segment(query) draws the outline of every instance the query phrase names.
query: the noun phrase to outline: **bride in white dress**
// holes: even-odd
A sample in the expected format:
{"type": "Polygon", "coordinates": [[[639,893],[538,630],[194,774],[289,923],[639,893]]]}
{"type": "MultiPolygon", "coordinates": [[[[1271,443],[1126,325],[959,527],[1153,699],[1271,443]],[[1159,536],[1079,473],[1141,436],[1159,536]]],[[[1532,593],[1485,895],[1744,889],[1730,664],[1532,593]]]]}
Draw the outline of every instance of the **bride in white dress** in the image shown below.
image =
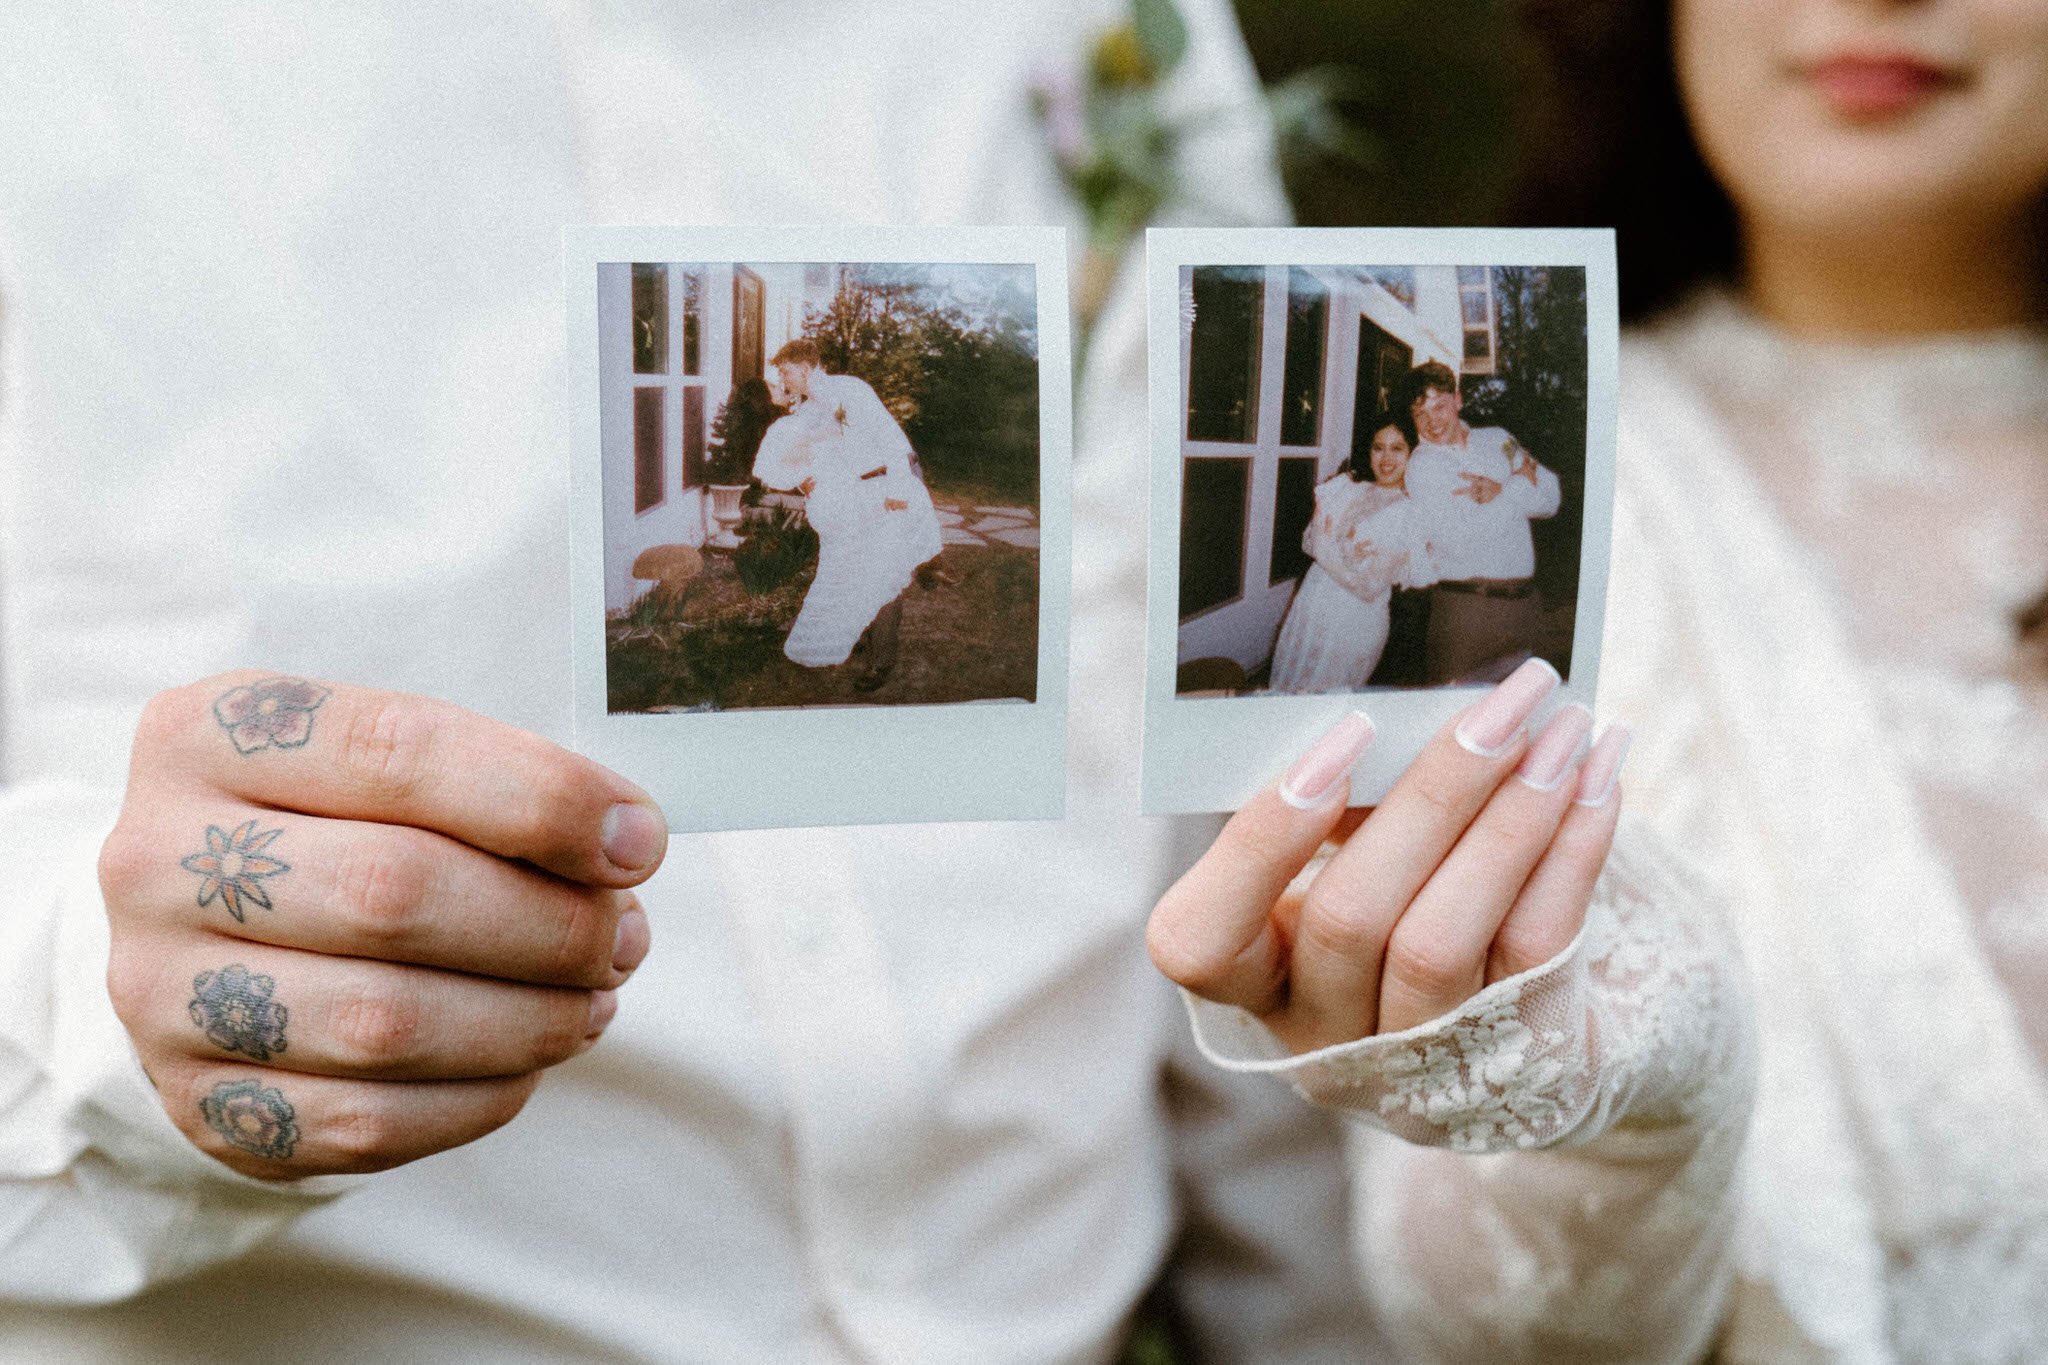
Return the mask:
{"type": "Polygon", "coordinates": [[[1532,221],[1616,224],[1626,306],[1639,322],[1624,342],[1616,525],[1601,702],[1639,736],[1631,763],[1635,804],[1723,887],[1753,974],[1763,1063],[1750,1149],[1739,1287],[1721,1349],[1730,1359],[2048,1361],[2048,640],[2040,602],[2048,583],[2048,32],[2048,6],[1964,0],[1878,6],[1837,0],[1649,0],[1607,8],[1608,33],[1559,12],[1562,63],[1585,74],[1569,139],[1583,148],[1629,148],[1592,175],[1550,163],[1553,184],[1599,184],[1604,198],[1530,205],[1532,221]],[[1591,50],[1637,54],[1653,71],[1586,64],[1591,50]]]}
{"type": "Polygon", "coordinates": [[[777,420],[764,435],[752,473],[768,487],[806,493],[805,517],[819,536],[818,569],[784,645],[785,656],[802,666],[816,668],[845,663],[870,621],[909,584],[917,563],[888,522],[907,516],[888,496],[902,480],[891,464],[880,478],[870,473],[872,456],[849,439],[841,422],[813,420],[801,411],[777,420]]]}
{"type": "Polygon", "coordinates": [[[1369,482],[1352,464],[1316,488],[1314,512],[1304,533],[1303,547],[1312,560],[1278,634],[1270,675],[1271,690],[1290,693],[1326,693],[1361,689],[1369,681],[1388,640],[1392,589],[1427,586],[1435,580],[1422,524],[1405,492],[1404,474],[1415,444],[1412,424],[1406,417],[1377,417],[1371,437],[1369,482]]]}

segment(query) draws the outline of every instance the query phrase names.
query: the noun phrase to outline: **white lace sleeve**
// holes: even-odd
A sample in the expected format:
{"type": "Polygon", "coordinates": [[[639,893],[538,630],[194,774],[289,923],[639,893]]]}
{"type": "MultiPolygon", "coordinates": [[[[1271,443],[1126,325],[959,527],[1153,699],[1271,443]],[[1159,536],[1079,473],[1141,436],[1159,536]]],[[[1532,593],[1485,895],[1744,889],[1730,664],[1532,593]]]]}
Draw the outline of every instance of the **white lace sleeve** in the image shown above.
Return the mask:
{"type": "Polygon", "coordinates": [[[1553,961],[1484,989],[1455,1013],[1412,1029],[1292,1057],[1251,1015],[1188,997],[1199,1045],[1221,1067],[1284,1077],[1309,1099],[1350,1115],[1347,1143],[1354,1187],[1354,1243],[1367,1297],[1408,1360],[1699,1359],[1718,1329],[1731,1278],[1735,1167],[1754,1085],[1754,1050],[1746,988],[1730,937],[1712,903],[1636,822],[1625,822],[1578,939],[1553,961]]]}

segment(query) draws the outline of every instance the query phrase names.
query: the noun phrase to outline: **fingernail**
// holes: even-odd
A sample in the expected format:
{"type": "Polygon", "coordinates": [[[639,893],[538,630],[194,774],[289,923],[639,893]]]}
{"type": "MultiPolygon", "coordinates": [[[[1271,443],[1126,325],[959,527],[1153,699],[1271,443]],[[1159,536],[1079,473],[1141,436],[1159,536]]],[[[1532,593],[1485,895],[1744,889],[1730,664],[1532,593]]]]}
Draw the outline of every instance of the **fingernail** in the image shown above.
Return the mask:
{"type": "Polygon", "coordinates": [[[614,989],[593,991],[590,1006],[590,1012],[586,1038],[594,1038],[601,1034],[615,1016],[618,1008],[618,992],[614,989]]]}
{"type": "Polygon", "coordinates": [[[665,822],[658,811],[648,805],[623,801],[612,806],[605,816],[602,831],[602,846],[607,859],[621,871],[638,872],[650,867],[660,856],[665,844],[666,833],[665,822]]]}
{"type": "Polygon", "coordinates": [[[1298,810],[1310,810],[1319,806],[1373,738],[1376,727],[1362,712],[1350,713],[1322,737],[1291,767],[1278,788],[1280,798],[1298,810]]]}
{"type": "Polygon", "coordinates": [[[1555,669],[1540,657],[1531,657],[1468,711],[1453,733],[1459,745],[1483,758],[1496,758],[1510,749],[1530,715],[1562,681],[1555,669]]]}
{"type": "Polygon", "coordinates": [[[647,917],[643,909],[635,903],[622,914],[617,924],[613,949],[613,967],[620,972],[631,972],[644,960],[651,946],[651,933],[647,917]]]}
{"type": "Polygon", "coordinates": [[[1632,742],[1632,734],[1625,726],[1611,725],[1600,737],[1593,747],[1583,767],[1575,800],[1576,804],[1595,807],[1603,805],[1610,799],[1616,787],[1618,775],[1632,742]]]}
{"type": "Polygon", "coordinates": [[[1571,704],[1560,709],[1525,756],[1517,770],[1518,780],[1537,790],[1547,792],[1558,789],[1570,774],[1573,762],[1592,727],[1592,715],[1583,705],[1571,704]]]}

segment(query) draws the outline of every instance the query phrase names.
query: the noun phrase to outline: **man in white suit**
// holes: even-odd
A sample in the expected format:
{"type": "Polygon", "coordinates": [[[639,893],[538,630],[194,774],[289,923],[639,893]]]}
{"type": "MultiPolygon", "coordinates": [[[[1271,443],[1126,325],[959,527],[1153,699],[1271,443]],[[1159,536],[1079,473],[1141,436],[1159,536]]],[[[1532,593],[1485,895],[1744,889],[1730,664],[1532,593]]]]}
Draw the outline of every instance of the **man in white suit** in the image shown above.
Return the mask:
{"type": "Polygon", "coordinates": [[[1440,577],[1431,592],[1424,681],[1435,685],[1470,677],[1499,677],[1534,649],[1542,628],[1542,603],[1534,588],[1535,552],[1529,521],[1554,516],[1562,503],[1559,479],[1502,427],[1471,427],[1464,421],[1457,377],[1448,366],[1432,360],[1410,372],[1410,406],[1420,439],[1404,476],[1409,495],[1430,523],[1431,551],[1440,577]]]}
{"type": "Polygon", "coordinates": [[[817,343],[802,337],[782,346],[772,361],[785,394],[799,404],[795,416],[820,457],[843,462],[852,489],[866,492],[850,500],[863,511],[847,534],[875,538],[874,544],[837,547],[858,552],[831,556],[847,567],[844,584],[827,580],[826,552],[821,545],[820,608],[832,608],[831,619],[813,610],[811,596],[786,648],[795,661],[835,663],[843,659],[840,627],[850,624],[860,633],[851,650],[864,666],[855,687],[867,692],[879,688],[894,669],[899,651],[903,591],[944,548],[936,512],[907,436],[871,386],[855,375],[826,373],[817,343]],[[874,515],[869,502],[880,502],[880,515],[874,515]],[[860,620],[850,623],[842,605],[860,620]]]}

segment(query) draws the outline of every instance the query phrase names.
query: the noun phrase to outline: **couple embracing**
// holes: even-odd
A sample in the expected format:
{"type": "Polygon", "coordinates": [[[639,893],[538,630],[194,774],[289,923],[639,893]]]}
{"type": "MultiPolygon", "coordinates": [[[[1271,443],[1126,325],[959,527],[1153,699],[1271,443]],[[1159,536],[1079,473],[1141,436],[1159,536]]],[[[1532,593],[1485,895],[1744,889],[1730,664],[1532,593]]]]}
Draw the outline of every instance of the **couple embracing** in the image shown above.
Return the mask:
{"type": "Polygon", "coordinates": [[[762,440],[752,473],[768,487],[805,493],[807,518],[820,539],[817,573],[783,647],[786,658],[815,669],[845,663],[859,648],[864,665],[854,685],[864,692],[878,688],[896,665],[904,589],[943,548],[938,518],[907,436],[870,385],[855,376],[826,373],[817,343],[804,337],[785,344],[770,361],[795,411],[773,423],[762,440]]]}
{"type": "Polygon", "coordinates": [[[1536,556],[1528,522],[1556,514],[1562,497],[1558,479],[1501,427],[1470,427],[1463,419],[1457,377],[1446,365],[1431,361],[1410,372],[1405,406],[1374,417],[1370,432],[1359,432],[1347,467],[1321,485],[1302,546],[1313,561],[1278,633],[1270,676],[1272,690],[1302,694],[1364,688],[1377,667],[1390,634],[1392,589],[1432,589],[1423,682],[1433,685],[1466,679],[1529,653],[1543,622],[1533,583],[1536,556]]]}

